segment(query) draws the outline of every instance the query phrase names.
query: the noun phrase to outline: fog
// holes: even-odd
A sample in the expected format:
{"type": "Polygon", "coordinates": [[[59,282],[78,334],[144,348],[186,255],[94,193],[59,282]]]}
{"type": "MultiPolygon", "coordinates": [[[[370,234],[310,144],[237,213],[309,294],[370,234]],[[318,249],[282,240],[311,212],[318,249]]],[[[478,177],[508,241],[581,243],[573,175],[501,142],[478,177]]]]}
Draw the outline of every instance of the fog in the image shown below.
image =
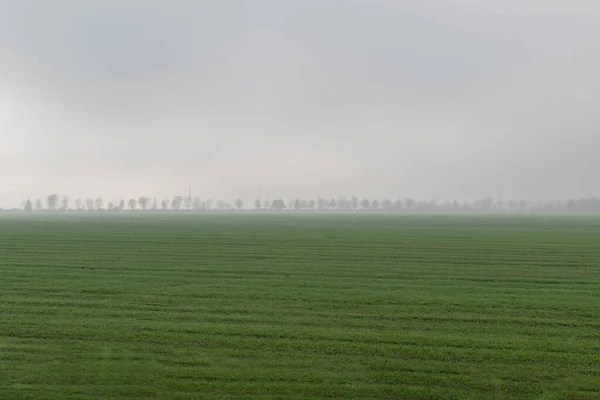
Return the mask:
{"type": "Polygon", "coordinates": [[[0,207],[19,206],[23,200],[56,193],[79,197],[121,198],[186,194],[190,185],[197,197],[255,199],[260,184],[264,198],[359,196],[436,199],[511,198],[548,199],[599,195],[600,99],[600,2],[590,0],[556,1],[526,0],[407,0],[167,1],[149,0],[0,0],[0,207]]]}

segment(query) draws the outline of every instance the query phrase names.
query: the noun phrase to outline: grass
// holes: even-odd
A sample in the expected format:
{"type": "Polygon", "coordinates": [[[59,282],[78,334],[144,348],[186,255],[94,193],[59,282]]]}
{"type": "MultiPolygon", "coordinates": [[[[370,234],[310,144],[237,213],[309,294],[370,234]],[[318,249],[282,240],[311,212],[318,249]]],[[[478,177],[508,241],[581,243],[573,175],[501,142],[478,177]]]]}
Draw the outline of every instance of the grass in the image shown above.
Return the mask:
{"type": "Polygon", "coordinates": [[[512,399],[600,399],[600,216],[368,215],[163,215],[124,214],[119,216],[75,214],[0,215],[0,399],[184,399],[217,398],[512,399]]]}

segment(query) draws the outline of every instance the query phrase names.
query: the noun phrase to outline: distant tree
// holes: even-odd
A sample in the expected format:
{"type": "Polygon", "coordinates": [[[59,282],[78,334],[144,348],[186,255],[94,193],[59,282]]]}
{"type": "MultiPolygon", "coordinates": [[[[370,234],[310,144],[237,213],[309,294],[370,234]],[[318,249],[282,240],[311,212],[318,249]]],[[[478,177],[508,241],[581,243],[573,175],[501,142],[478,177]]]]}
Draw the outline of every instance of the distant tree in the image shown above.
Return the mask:
{"type": "Polygon", "coordinates": [[[361,206],[363,209],[367,209],[370,208],[371,202],[367,199],[363,199],[361,202],[361,206]]]}
{"type": "Polygon", "coordinates": [[[264,200],[262,205],[264,209],[270,209],[270,207],[271,203],[269,199],[265,200],[264,200]]]}
{"type": "Polygon", "coordinates": [[[308,209],[314,210],[316,208],[316,204],[315,200],[309,200],[307,206],[308,209]]]}
{"type": "Polygon", "coordinates": [[[212,209],[213,201],[212,199],[207,199],[206,202],[206,208],[207,210],[211,210],[212,209]]]}
{"type": "Polygon", "coordinates": [[[394,204],[394,209],[397,211],[401,211],[403,205],[401,200],[399,199],[398,198],[394,204]]]}
{"type": "Polygon", "coordinates": [[[52,194],[47,197],[47,205],[48,209],[54,211],[57,209],[59,200],[59,196],[56,194],[52,194]]]}
{"type": "Polygon", "coordinates": [[[329,204],[329,203],[325,198],[319,197],[318,196],[317,203],[317,208],[320,210],[324,210],[328,208],[329,204]]]}
{"type": "Polygon", "coordinates": [[[384,199],[382,202],[382,206],[384,210],[389,211],[393,211],[394,209],[394,203],[389,199],[384,199]]]}
{"type": "Polygon", "coordinates": [[[261,203],[260,199],[256,199],[254,203],[254,208],[256,209],[260,209],[261,207],[261,203]]]}
{"type": "Polygon", "coordinates": [[[62,198],[61,205],[61,209],[64,210],[68,210],[69,208],[69,197],[67,196],[63,196],[62,198]]]}
{"type": "Polygon", "coordinates": [[[89,198],[85,201],[88,211],[90,211],[94,210],[94,206],[95,202],[94,199],[89,198]]]}
{"type": "Polygon", "coordinates": [[[23,207],[24,211],[32,211],[33,209],[33,202],[29,199],[28,199],[24,202],[23,203],[23,207]]]}
{"type": "Polygon", "coordinates": [[[332,198],[329,203],[329,208],[331,209],[335,209],[337,204],[336,199],[332,198]]]}
{"type": "Polygon", "coordinates": [[[103,208],[103,201],[101,197],[98,197],[95,201],[97,211],[98,210],[102,210],[103,208]]]}
{"type": "Polygon", "coordinates": [[[83,207],[83,201],[79,198],[75,200],[75,205],[77,210],[81,210],[83,207]]]}
{"type": "Polygon", "coordinates": [[[145,211],[147,208],[151,200],[149,197],[148,197],[143,196],[138,199],[138,202],[141,208],[145,211]]]}
{"type": "Polygon", "coordinates": [[[281,210],[285,209],[285,204],[283,200],[281,199],[275,199],[271,205],[271,210],[281,211],[281,210]]]}
{"type": "Polygon", "coordinates": [[[168,210],[170,202],[168,199],[166,199],[161,202],[161,209],[164,211],[168,210]]]}
{"type": "Polygon", "coordinates": [[[294,203],[293,202],[294,206],[294,210],[298,211],[299,210],[301,209],[301,203],[300,199],[296,199],[294,203]]]}
{"type": "Polygon", "coordinates": [[[128,205],[131,210],[135,210],[135,209],[137,206],[137,200],[132,198],[128,201],[128,205]]]}
{"type": "Polygon", "coordinates": [[[354,211],[355,210],[357,209],[359,205],[359,199],[353,196],[351,199],[351,207],[354,211]]]}
{"type": "Polygon", "coordinates": [[[377,199],[374,199],[372,203],[371,204],[371,209],[379,209],[380,207],[379,203],[377,199]]]}
{"type": "Polygon", "coordinates": [[[406,209],[411,210],[414,206],[415,202],[414,199],[410,198],[406,198],[404,204],[406,209]]]}
{"type": "Polygon", "coordinates": [[[108,210],[110,211],[113,211],[115,208],[115,206],[113,202],[109,202],[107,208],[108,206],[108,210]]]}
{"type": "Polygon", "coordinates": [[[238,198],[237,200],[236,198],[235,205],[237,209],[241,209],[243,206],[243,200],[240,198],[238,198]]]}
{"type": "Polygon", "coordinates": [[[452,203],[452,209],[455,210],[455,211],[460,209],[460,203],[459,205],[458,201],[454,200],[452,203]]]}
{"type": "Polygon", "coordinates": [[[39,199],[36,199],[35,206],[36,210],[39,211],[43,210],[43,204],[41,200],[41,199],[37,198],[39,199]]]}
{"type": "Polygon", "coordinates": [[[202,203],[200,198],[199,197],[195,197],[193,201],[192,208],[196,211],[202,210],[201,209],[202,203]]]}
{"type": "Polygon", "coordinates": [[[505,208],[505,202],[502,200],[497,200],[496,203],[496,208],[500,210],[504,210],[505,208]]]}
{"type": "Polygon", "coordinates": [[[493,209],[494,203],[493,199],[489,196],[485,196],[481,201],[480,205],[482,210],[487,211],[489,211],[493,209]]]}
{"type": "Polygon", "coordinates": [[[180,210],[184,199],[183,198],[182,196],[175,196],[171,202],[171,208],[176,211],[180,210]]]}

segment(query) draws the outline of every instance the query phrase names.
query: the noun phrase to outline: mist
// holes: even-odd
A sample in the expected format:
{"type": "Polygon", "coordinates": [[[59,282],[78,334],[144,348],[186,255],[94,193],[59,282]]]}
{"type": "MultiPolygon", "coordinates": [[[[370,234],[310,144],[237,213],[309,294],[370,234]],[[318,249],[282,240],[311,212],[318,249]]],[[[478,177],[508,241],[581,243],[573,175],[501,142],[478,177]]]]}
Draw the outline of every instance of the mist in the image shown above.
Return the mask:
{"type": "Polygon", "coordinates": [[[524,198],[549,200],[599,195],[600,182],[595,173],[599,169],[600,121],[596,108],[600,101],[600,3],[581,0],[567,2],[530,0],[490,1],[461,0],[431,1],[354,0],[224,1],[215,2],[135,0],[5,1],[0,3],[0,207],[19,206],[23,200],[58,193],[73,197],[116,199],[140,196],[168,197],[191,190],[200,197],[254,200],[260,184],[263,196],[272,198],[334,196],[383,197],[409,196],[422,199],[524,198]]]}

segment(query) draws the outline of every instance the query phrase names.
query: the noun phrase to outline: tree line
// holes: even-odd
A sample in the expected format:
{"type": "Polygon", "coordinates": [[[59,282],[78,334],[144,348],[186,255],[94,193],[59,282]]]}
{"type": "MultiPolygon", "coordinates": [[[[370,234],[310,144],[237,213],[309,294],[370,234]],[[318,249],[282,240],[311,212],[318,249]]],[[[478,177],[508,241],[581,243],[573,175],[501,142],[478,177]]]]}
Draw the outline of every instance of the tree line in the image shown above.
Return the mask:
{"type": "Polygon", "coordinates": [[[283,199],[269,200],[256,199],[250,207],[246,207],[241,197],[231,202],[220,200],[215,202],[211,199],[202,200],[198,197],[175,196],[169,199],[161,199],[144,196],[116,201],[105,202],[101,197],[84,199],[78,198],[71,202],[70,196],[60,196],[54,193],[43,199],[27,199],[22,204],[23,211],[150,211],[205,211],[253,209],[259,211],[281,211],[285,210],[306,211],[382,211],[395,212],[418,211],[471,211],[492,212],[496,211],[517,212],[600,212],[600,198],[583,198],[564,201],[540,201],[534,202],[523,200],[495,200],[488,196],[474,201],[419,201],[409,197],[404,199],[374,199],[351,197],[305,199],[299,198],[290,199],[286,203],[283,199]]]}

